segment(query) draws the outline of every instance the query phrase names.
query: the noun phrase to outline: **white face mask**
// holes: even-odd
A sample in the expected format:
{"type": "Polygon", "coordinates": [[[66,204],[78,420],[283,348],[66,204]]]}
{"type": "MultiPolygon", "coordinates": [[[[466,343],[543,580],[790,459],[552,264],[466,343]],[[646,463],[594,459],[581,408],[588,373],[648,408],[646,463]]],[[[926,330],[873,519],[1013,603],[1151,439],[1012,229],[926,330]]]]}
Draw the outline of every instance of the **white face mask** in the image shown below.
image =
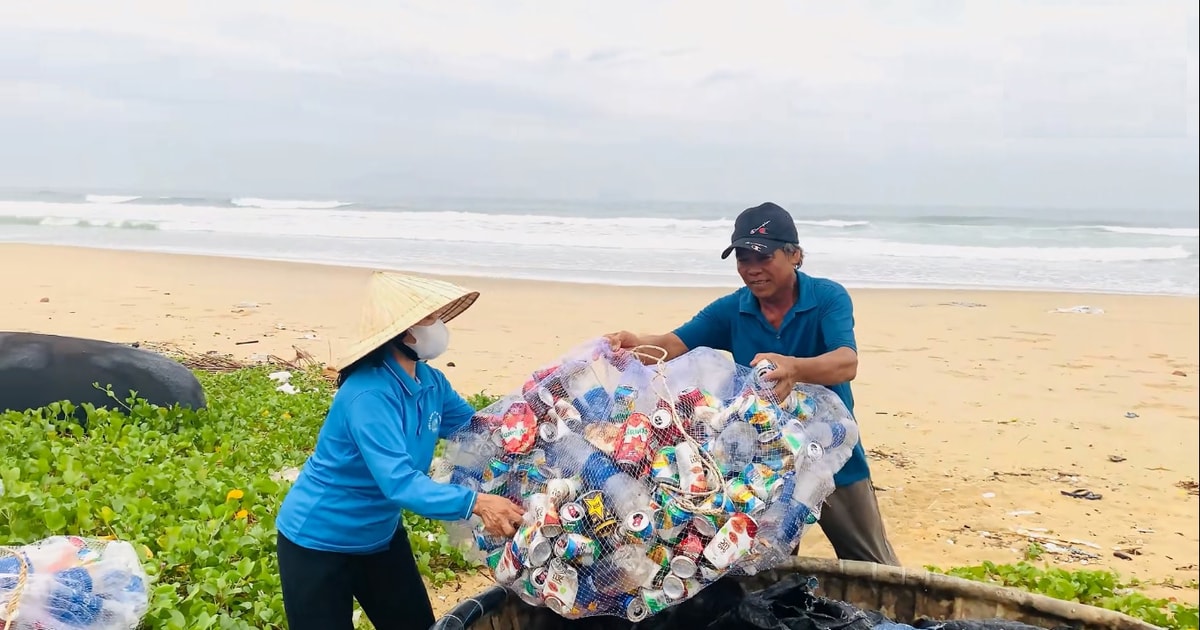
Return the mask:
{"type": "Polygon", "coordinates": [[[436,358],[447,350],[449,341],[449,332],[443,320],[437,319],[432,324],[413,326],[409,331],[413,338],[413,343],[404,343],[415,352],[419,360],[431,360],[436,358]]]}

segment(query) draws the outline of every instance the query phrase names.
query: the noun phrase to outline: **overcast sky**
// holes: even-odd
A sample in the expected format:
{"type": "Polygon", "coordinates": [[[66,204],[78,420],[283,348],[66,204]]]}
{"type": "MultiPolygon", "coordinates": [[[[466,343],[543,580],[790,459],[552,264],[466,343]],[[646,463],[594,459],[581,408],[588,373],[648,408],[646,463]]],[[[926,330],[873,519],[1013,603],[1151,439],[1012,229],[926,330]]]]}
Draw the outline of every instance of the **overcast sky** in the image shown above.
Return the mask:
{"type": "Polygon", "coordinates": [[[190,0],[5,0],[0,3],[0,185],[270,196],[504,195],[545,197],[927,204],[1173,207],[1195,210],[1197,203],[1198,21],[1195,0],[895,0],[891,2],[570,1],[190,0]]]}

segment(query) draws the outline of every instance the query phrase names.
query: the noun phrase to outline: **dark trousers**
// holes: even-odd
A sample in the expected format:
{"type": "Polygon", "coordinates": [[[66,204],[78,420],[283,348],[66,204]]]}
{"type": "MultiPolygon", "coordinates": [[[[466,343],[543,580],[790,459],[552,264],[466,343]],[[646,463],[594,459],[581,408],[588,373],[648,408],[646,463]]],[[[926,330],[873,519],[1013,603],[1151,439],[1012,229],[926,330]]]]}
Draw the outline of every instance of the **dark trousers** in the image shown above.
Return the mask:
{"type": "Polygon", "coordinates": [[[427,630],[435,622],[430,601],[416,564],[406,531],[401,526],[396,532],[388,549],[373,554],[359,555],[311,550],[297,545],[281,534],[277,537],[279,569],[289,630],[353,630],[353,603],[356,598],[363,611],[377,630],[427,630]]]}
{"type": "Polygon", "coordinates": [[[819,523],[839,559],[866,561],[884,565],[901,566],[899,561],[889,541],[879,508],[873,483],[869,478],[850,485],[836,488],[829,496],[822,508],[819,523]]]}

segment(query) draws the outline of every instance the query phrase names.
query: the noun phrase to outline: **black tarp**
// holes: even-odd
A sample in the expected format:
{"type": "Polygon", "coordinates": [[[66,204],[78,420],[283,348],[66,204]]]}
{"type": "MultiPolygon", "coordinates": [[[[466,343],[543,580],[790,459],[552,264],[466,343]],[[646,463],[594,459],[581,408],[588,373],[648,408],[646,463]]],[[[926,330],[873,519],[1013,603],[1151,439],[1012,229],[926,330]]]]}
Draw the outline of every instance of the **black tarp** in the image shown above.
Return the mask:
{"type": "Polygon", "coordinates": [[[887,618],[877,611],[865,611],[847,603],[814,595],[815,579],[801,574],[792,574],[764,589],[749,593],[731,579],[726,578],[709,585],[689,600],[636,624],[617,617],[603,616],[567,620],[544,608],[527,610],[521,621],[522,630],[867,630],[1039,630],[1053,630],[1007,620],[913,620],[909,626],[887,618]]]}

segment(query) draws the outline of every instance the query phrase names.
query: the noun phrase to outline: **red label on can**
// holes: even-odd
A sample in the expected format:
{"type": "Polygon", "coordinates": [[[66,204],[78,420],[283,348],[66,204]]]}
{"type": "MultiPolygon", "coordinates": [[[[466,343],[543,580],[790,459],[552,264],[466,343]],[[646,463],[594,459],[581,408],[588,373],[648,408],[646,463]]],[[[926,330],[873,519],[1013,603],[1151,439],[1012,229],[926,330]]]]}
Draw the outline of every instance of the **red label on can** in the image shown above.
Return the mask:
{"type": "Polygon", "coordinates": [[[676,547],[676,553],[696,558],[704,551],[704,544],[696,533],[689,531],[688,533],[676,547]]]}
{"type": "Polygon", "coordinates": [[[527,403],[519,402],[512,405],[503,417],[499,431],[502,445],[507,452],[517,454],[528,452],[536,442],[537,436],[536,429],[537,421],[533,411],[527,403]]]}
{"type": "Polygon", "coordinates": [[[651,432],[651,425],[648,417],[641,413],[635,412],[624,422],[622,435],[615,448],[614,459],[619,466],[637,468],[646,461],[649,455],[649,448],[651,432]]]}
{"type": "Polygon", "coordinates": [[[676,407],[677,413],[686,418],[690,418],[696,406],[700,406],[705,404],[705,398],[703,393],[697,388],[692,387],[685,390],[679,395],[676,407]]]}
{"type": "Polygon", "coordinates": [[[559,368],[559,366],[553,366],[543,369],[537,370],[532,373],[532,380],[538,382],[539,382],[554,374],[559,368]]]}

